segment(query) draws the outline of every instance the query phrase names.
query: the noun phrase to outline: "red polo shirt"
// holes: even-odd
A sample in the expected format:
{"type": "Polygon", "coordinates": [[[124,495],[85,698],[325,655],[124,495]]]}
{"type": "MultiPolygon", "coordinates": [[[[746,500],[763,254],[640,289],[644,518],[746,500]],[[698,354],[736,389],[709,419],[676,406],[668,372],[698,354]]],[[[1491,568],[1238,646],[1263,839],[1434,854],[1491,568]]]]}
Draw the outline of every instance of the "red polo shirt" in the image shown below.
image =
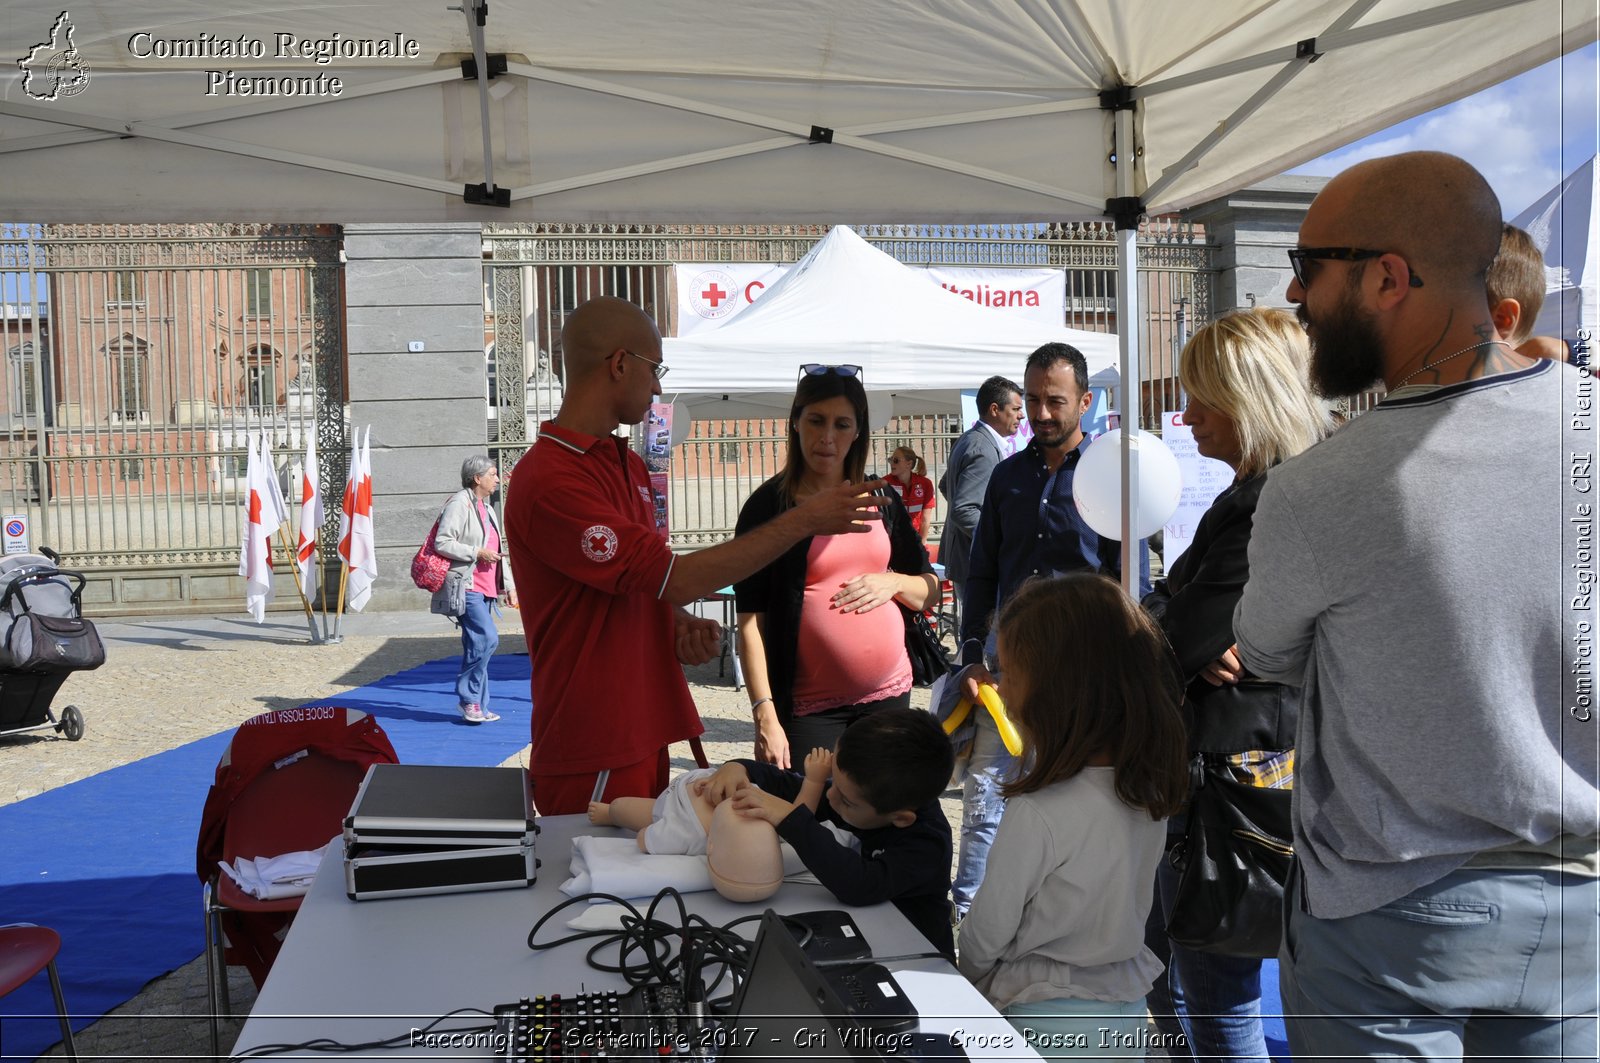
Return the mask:
{"type": "Polygon", "coordinates": [[[900,496],[912,520],[912,527],[920,536],[934,506],[936,498],[934,486],[928,477],[912,473],[910,485],[902,485],[897,478],[890,476],[889,483],[900,496]]]}
{"type": "Polygon", "coordinates": [[[586,773],[633,764],[672,743],[702,734],[703,728],[675,652],[673,607],[661,598],[674,558],[656,529],[646,465],[618,436],[594,437],[567,430],[544,421],[534,448],[514,467],[505,505],[506,533],[532,667],[532,746],[528,771],[534,774],[586,773]]]}

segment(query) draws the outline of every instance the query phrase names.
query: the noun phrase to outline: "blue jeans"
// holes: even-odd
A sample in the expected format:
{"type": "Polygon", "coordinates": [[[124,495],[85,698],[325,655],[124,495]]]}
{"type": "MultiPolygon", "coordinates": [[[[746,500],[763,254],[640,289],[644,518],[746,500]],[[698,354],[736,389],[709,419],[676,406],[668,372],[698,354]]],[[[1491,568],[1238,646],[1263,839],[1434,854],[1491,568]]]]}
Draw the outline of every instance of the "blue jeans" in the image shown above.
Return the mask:
{"type": "Polygon", "coordinates": [[[1024,1004],[1013,1004],[1003,1009],[1002,1014],[1022,1035],[1026,1043],[1046,1059],[1098,1060],[1145,1057],[1148,1038],[1146,1027],[1146,1003],[1144,999],[1131,1002],[1111,1002],[1071,998],[1059,998],[1024,1004]]]}
{"type": "MultiPolygon", "coordinates": [[[[1158,866],[1150,932],[1158,930],[1167,951],[1167,972],[1157,983],[1165,982],[1163,994],[1153,989],[1149,997],[1158,1028],[1167,1035],[1166,1042],[1170,1053],[1181,1058],[1266,1061],[1270,1059],[1260,1019],[1261,961],[1194,950],[1167,939],[1164,926],[1176,893],[1179,874],[1164,855],[1158,866]],[[1180,1027],[1189,1049],[1179,1047],[1174,1036],[1180,1027]]],[[[1185,820],[1175,816],[1170,826],[1181,830],[1185,820]]]]}
{"type": "Polygon", "coordinates": [[[952,893],[957,916],[964,916],[983,879],[988,855],[1005,808],[1001,787],[1015,777],[1019,760],[1008,753],[993,721],[987,712],[975,709],[976,730],[963,784],[963,807],[957,868],[952,893]]]}
{"type": "Polygon", "coordinates": [[[1595,1058],[1597,994],[1596,943],[1600,912],[1600,882],[1554,871],[1463,868],[1373,911],[1338,919],[1319,919],[1300,910],[1298,876],[1292,875],[1286,892],[1288,915],[1280,958],[1282,991],[1291,1051],[1296,1058],[1349,1059],[1353,1058],[1574,1060],[1595,1058]]]}
{"type": "Polygon", "coordinates": [[[468,591],[465,597],[465,610],[458,620],[461,631],[463,651],[461,669],[456,681],[456,692],[460,706],[476,703],[487,710],[489,698],[488,671],[489,663],[497,648],[499,639],[492,611],[497,601],[475,591],[468,591]]]}

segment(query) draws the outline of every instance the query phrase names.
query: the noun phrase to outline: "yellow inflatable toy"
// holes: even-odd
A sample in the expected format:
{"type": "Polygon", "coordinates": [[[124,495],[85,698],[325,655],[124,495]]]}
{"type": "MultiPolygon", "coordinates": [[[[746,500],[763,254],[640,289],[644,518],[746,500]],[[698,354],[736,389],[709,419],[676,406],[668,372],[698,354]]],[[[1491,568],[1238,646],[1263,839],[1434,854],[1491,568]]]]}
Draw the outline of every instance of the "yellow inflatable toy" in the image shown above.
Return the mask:
{"type": "MultiPolygon", "coordinates": [[[[992,718],[1007,750],[1013,756],[1020,755],[1022,748],[1020,733],[1008,718],[1003,702],[993,684],[979,684],[979,699],[992,718]]],[[[966,719],[973,707],[971,700],[963,695],[952,714],[943,722],[943,729],[948,734],[953,733],[966,719]]]]}

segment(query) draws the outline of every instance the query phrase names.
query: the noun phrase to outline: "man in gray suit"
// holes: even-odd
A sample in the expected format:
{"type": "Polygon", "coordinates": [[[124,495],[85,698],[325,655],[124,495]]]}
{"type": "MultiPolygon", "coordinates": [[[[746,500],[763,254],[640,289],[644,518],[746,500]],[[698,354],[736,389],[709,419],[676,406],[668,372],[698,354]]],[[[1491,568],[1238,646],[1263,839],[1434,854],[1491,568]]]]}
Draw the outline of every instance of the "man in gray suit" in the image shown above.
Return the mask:
{"type": "Polygon", "coordinates": [[[976,393],[980,421],[961,436],[953,447],[938,488],[949,506],[939,555],[954,590],[954,599],[958,612],[963,601],[970,549],[991,473],[1001,459],[1004,442],[1016,434],[1024,414],[1021,390],[1012,380],[996,375],[985,381],[976,393]]]}

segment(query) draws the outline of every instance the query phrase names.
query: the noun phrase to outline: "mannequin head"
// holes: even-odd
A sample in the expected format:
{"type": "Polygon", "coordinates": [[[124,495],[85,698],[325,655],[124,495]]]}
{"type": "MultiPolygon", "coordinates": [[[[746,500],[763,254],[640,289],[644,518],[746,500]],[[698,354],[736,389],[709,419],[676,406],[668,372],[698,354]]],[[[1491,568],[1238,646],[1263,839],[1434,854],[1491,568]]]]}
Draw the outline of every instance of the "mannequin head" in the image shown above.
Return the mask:
{"type": "Polygon", "coordinates": [[[719,894],[731,901],[746,903],[764,900],[777,891],[783,880],[783,863],[776,829],[764,820],[740,816],[735,812],[731,801],[723,801],[713,810],[707,837],[707,859],[713,884],[719,894]]]}

